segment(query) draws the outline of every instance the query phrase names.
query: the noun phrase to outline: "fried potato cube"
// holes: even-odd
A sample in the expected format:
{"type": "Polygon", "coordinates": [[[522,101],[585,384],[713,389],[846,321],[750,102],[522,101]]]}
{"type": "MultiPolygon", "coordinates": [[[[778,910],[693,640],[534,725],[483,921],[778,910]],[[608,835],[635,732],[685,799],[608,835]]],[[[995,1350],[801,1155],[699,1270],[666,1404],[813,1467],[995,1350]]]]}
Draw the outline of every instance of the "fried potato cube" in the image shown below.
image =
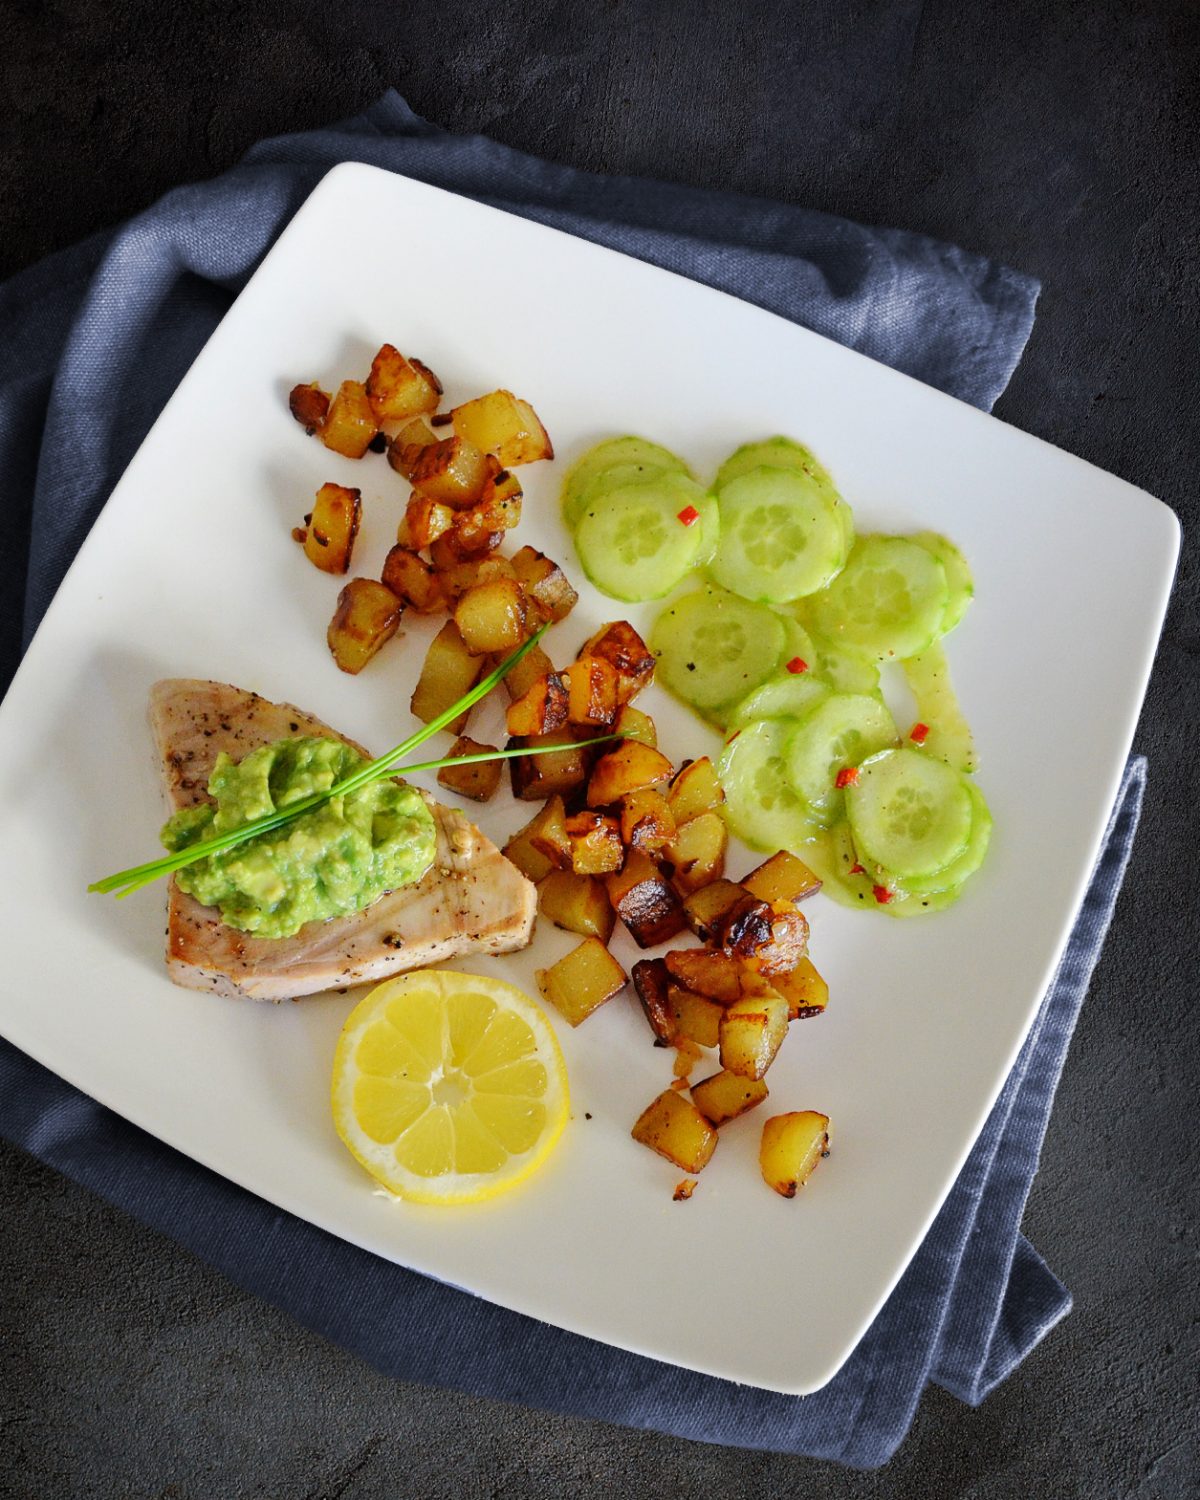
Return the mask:
{"type": "Polygon", "coordinates": [[[524,695],[510,704],[506,716],[506,723],[509,734],[517,737],[546,734],[561,728],[567,723],[568,695],[566,686],[559,674],[553,671],[532,684],[524,695]]]}
{"type": "Polygon", "coordinates": [[[482,501],[477,505],[458,512],[449,540],[450,545],[466,558],[491,553],[499,545],[505,531],[515,526],[520,520],[521,503],[519,498],[515,501],[492,504],[482,501]]]}
{"type": "Polygon", "coordinates": [[[558,564],[544,554],[529,546],[524,546],[513,556],[512,562],[529,598],[546,621],[561,621],[571,612],[578,600],[577,593],[558,564]]]}
{"type": "Polygon", "coordinates": [[[614,804],[628,794],[658,785],[670,777],[672,768],[669,759],[656,749],[636,741],[626,741],[601,756],[597,762],[589,781],[587,798],[589,806],[606,806],[614,804]]]}
{"type": "Polygon", "coordinates": [[[481,498],[493,470],[487,454],[463,436],[456,436],[440,440],[423,449],[413,466],[411,478],[413,485],[421,492],[461,510],[470,507],[481,498]]]}
{"type": "Polygon", "coordinates": [[[725,799],[714,767],[709,757],[701,757],[682,766],[672,783],[668,795],[677,826],[682,827],[692,819],[719,806],[725,799]]]}
{"type": "Polygon", "coordinates": [[[731,1004],[742,996],[742,966],[738,961],[725,953],[703,948],[689,948],[670,951],[664,955],[664,964],[673,979],[683,986],[716,1001],[723,1006],[731,1004]]]}
{"type": "Polygon", "coordinates": [[[653,718],[627,703],[621,706],[612,725],[613,732],[626,738],[636,740],[653,748],[657,748],[657,734],[653,718]]]}
{"type": "Polygon", "coordinates": [[[621,838],[628,847],[640,849],[648,853],[656,852],[670,843],[675,834],[675,825],[665,798],[661,793],[651,788],[644,788],[627,794],[621,798],[620,807],[621,838]]]}
{"type": "Polygon", "coordinates": [[[553,870],[539,884],[539,909],[555,926],[587,936],[594,936],[607,945],[612,933],[616,918],[602,884],[592,876],[580,875],[568,870],[553,870]]]}
{"type": "Polygon", "coordinates": [[[430,566],[416,553],[397,544],[391,548],[386,556],[381,576],[383,583],[418,613],[435,613],[447,607],[439,579],[430,566]]]}
{"type": "Polygon", "coordinates": [[[312,512],[307,522],[304,549],[306,556],[320,570],[334,574],[342,574],[348,571],[351,555],[360,524],[362,511],[360,490],[326,482],[317,492],[312,512]]]}
{"type": "Polygon", "coordinates": [[[335,611],[327,632],[327,641],[336,664],[344,673],[357,674],[398,630],[403,610],[403,602],[380,582],[362,577],[350,580],[340,592],[335,611]]]}
{"type": "Polygon", "coordinates": [[[456,601],[471,588],[487,583],[505,579],[513,580],[515,576],[507,559],[496,557],[488,557],[465,560],[455,558],[447,565],[440,555],[440,539],[431,546],[431,556],[444,593],[448,599],[456,601]]]}
{"type": "MultiPolygon", "coordinates": [[[[484,659],[468,650],[454,621],[449,619],[431,642],[410,703],[411,712],[424,722],[429,723],[446,711],[477,683],[485,667],[484,659]]],[[[469,714],[468,709],[444,727],[452,734],[461,734],[469,714]]]]}
{"type": "Polygon", "coordinates": [[[569,699],[568,714],[570,723],[583,727],[604,727],[612,723],[617,710],[617,681],[615,673],[609,664],[598,658],[586,657],[573,662],[562,674],[568,688],[569,699]]]}
{"type": "Polygon", "coordinates": [[[387,451],[387,460],[390,467],[411,482],[412,471],[425,448],[437,442],[437,436],[424,418],[415,418],[395,433],[389,441],[387,451]]]}
{"type": "Polygon", "coordinates": [[[789,1021],[809,1018],[822,1014],[827,1007],[829,994],[827,983],[813,965],[809,957],[803,957],[792,971],[770,975],[770,983],[788,1004],[789,1021]]]}
{"type": "Polygon", "coordinates": [[[598,937],[587,937],[578,947],[547,969],[536,971],[536,981],[543,997],[555,1006],[572,1027],[577,1026],[624,987],[628,976],[598,937]]]}
{"type": "Polygon", "coordinates": [[[793,1198],[809,1178],[820,1161],[829,1154],[829,1117],[809,1110],[773,1116],[764,1122],[759,1155],[761,1173],[766,1184],[786,1198],[793,1198]]]}
{"type": "Polygon", "coordinates": [[[722,1011],[719,1032],[720,1059],[723,1068],[738,1075],[757,1080],[766,1074],[786,1036],[788,1024],[788,1006],[782,997],[770,993],[740,998],[722,1011]]]}
{"type": "MultiPolygon", "coordinates": [[[[443,767],[437,774],[438,783],[465,798],[479,802],[489,801],[500,785],[502,763],[498,760],[443,767]]],[[[493,751],[498,747],[477,742],[466,736],[460,736],[451,747],[450,755],[457,757],[493,751]]]]}
{"type": "Polygon", "coordinates": [[[454,611],[454,619],[469,650],[480,655],[492,653],[507,655],[517,649],[525,638],[526,611],[523,590],[516,580],[502,578],[489,582],[475,585],[458,598],[454,611]]]}
{"type": "Polygon", "coordinates": [[[545,651],[539,646],[533,646],[508,672],[503,679],[504,687],[511,701],[515,701],[523,697],[538,680],[554,672],[552,661],[545,651]]]}
{"type": "Polygon", "coordinates": [[[631,975],[636,993],[651,1030],[655,1038],[655,1045],[668,1045],[673,1039],[673,1018],[667,1001],[672,979],[662,958],[639,960],[632,968],[631,975]]]}
{"type": "Polygon", "coordinates": [[[632,1129],[633,1138],[663,1156],[684,1171],[698,1173],[707,1165],[717,1147],[718,1131],[701,1113],[698,1108],[679,1091],[667,1089],[655,1099],[641,1115],[632,1129]]]}
{"type": "Polygon", "coordinates": [[[304,426],[308,434],[312,435],[320,429],[326,417],[330,403],[329,393],[323,390],[317,382],[306,385],[302,384],[296,385],[289,394],[289,408],[293,417],[304,426]]]}
{"type": "Polygon", "coordinates": [[[684,928],[684,918],[679,898],[649,856],[638,850],[630,850],[620,871],[607,877],[606,886],[610,902],[640,948],[648,948],[669,940],[684,928]]]}
{"type": "Polygon", "coordinates": [[[379,430],[363,384],[349,380],[342,382],[329,407],[323,422],[318,430],[321,440],[326,447],[349,458],[361,459],[379,430]]]}
{"type": "Polygon", "coordinates": [[[714,1126],[719,1126],[757,1106],[768,1097],[768,1086],[761,1080],[748,1079],[725,1069],[692,1086],[691,1096],[698,1109],[714,1126]]]}
{"type": "Polygon", "coordinates": [[[545,745],[562,745],[561,752],[544,753],[534,756],[518,756],[509,761],[511,781],[514,796],[522,800],[541,800],[556,794],[568,796],[582,786],[587,778],[589,754],[586,746],[576,743],[565,729],[541,736],[516,737],[510,741],[509,748],[534,747],[545,745]]]}
{"type": "Polygon", "coordinates": [[[757,867],[739,882],[751,895],[772,905],[778,902],[797,902],[819,891],[822,882],[805,863],[788,851],[779,851],[757,867]]]}
{"type": "Polygon", "coordinates": [[[529,879],[536,884],[550,874],[555,867],[555,862],[532,842],[531,834],[541,815],[540,811],[531,822],[512,835],[500,851],[529,879]]]}
{"type": "Polygon", "coordinates": [[[366,391],[377,422],[397,421],[420,413],[435,411],[443,388],[435,374],[419,360],[406,358],[392,344],[384,343],[375,355],[366,384],[366,391]]]}
{"type": "Polygon", "coordinates": [[[553,867],[569,869],[572,862],[572,846],[570,836],[567,830],[565,806],[561,796],[555,795],[549,798],[543,807],[531,821],[526,830],[531,845],[549,859],[553,867]]]}
{"type": "Polygon", "coordinates": [[[718,1046],[720,1022],[725,1013],[723,1007],[715,1001],[673,983],[668,990],[668,1009],[671,1017],[674,1037],[686,1039],[705,1049],[718,1046]]]}
{"type": "Polygon", "coordinates": [[[687,896],[683,902],[683,909],[687,924],[703,942],[715,937],[719,922],[735,904],[744,900],[746,896],[744,889],[734,882],[722,878],[718,878],[687,896]]]}
{"type": "Polygon", "coordinates": [[[566,824],[571,840],[573,869],[577,874],[604,875],[620,870],[625,860],[625,851],[621,841],[618,820],[595,811],[586,811],[567,818],[566,824]]]}
{"type": "Polygon", "coordinates": [[[664,857],[672,867],[672,881],[679,893],[686,896],[717,880],[723,875],[728,841],[728,830],[723,818],[717,812],[708,812],[689,819],[665,848],[664,857]]]}
{"type": "Polygon", "coordinates": [[[617,674],[619,682],[618,694],[620,703],[626,703],[653,681],[656,658],[634,627],[626,621],[616,621],[606,625],[585,644],[580,654],[596,656],[609,662],[617,674]]]}
{"type": "Polygon", "coordinates": [[[414,491],[410,497],[397,531],[397,543],[414,552],[429,548],[453,526],[455,513],[449,506],[414,491]]]}
{"type": "Polygon", "coordinates": [[[495,454],[506,467],[553,458],[553,447],[545,430],[531,405],[502,389],[461,404],[452,410],[456,431],[469,439],[482,450],[495,454]]]}
{"type": "Polygon", "coordinates": [[[721,917],[716,930],[717,939],[725,950],[744,958],[753,958],[761,971],[769,975],[791,971],[807,953],[808,923],[804,914],[788,903],[778,903],[773,907],[747,894],[721,917]]]}

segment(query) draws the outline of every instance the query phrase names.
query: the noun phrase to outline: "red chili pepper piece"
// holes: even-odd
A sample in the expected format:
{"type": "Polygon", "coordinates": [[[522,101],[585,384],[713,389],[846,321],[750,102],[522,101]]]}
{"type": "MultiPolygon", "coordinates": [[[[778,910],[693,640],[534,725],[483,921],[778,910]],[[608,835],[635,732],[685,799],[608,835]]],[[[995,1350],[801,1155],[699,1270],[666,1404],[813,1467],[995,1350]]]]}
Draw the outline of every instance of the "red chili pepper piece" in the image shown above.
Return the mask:
{"type": "Polygon", "coordinates": [[[787,662],[786,667],[787,672],[796,675],[806,672],[809,668],[807,662],[797,656],[787,662]]]}
{"type": "Polygon", "coordinates": [[[860,874],[865,873],[865,867],[860,863],[857,862],[850,867],[849,873],[854,874],[860,874]]]}
{"type": "Polygon", "coordinates": [[[689,504],[677,514],[677,519],[685,526],[689,527],[695,524],[700,518],[700,513],[695,507],[689,504]]]}
{"type": "Polygon", "coordinates": [[[848,786],[857,784],[859,779],[859,771],[857,767],[844,767],[837,773],[835,784],[838,789],[842,789],[848,786]]]}
{"type": "Polygon", "coordinates": [[[930,731],[929,725],[919,722],[911,729],[909,737],[912,741],[919,745],[923,744],[930,731]]]}
{"type": "Polygon", "coordinates": [[[889,904],[894,898],[894,893],[885,886],[875,885],[873,888],[873,893],[876,900],[879,904],[889,904]]]}

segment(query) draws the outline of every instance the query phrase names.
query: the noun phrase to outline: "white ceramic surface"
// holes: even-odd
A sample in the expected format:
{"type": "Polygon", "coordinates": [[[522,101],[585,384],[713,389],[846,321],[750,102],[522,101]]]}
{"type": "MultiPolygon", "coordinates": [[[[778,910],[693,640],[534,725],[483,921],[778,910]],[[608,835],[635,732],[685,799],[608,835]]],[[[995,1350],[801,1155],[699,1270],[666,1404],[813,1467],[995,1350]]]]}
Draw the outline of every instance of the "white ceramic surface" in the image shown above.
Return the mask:
{"type": "MultiPolygon", "coordinates": [[[[1179,546],[1175,517],[1148,494],[970,408],[738,300],[581,241],[375,169],[348,164],[331,171],[293,221],[183,381],[121,481],[58,594],[0,710],[1,1031],[21,1048],[130,1120],[268,1200],[374,1252],[557,1325],[671,1362],[784,1392],[809,1393],[834,1375],[901,1274],[954,1179],[1021,1043],[1070,928],[1133,734],[1179,546]],[[780,431],[809,443],[833,471],[864,530],[938,528],[960,543],[976,570],[977,601],[948,645],[961,697],[977,734],[996,833],[988,864],[958,907],[928,919],[895,923],[813,900],[811,950],[833,993],[827,1016],[797,1025],[770,1076],[770,1103],[728,1129],[691,1202],[671,1201],[679,1172],[629,1138],[632,1120],[670,1078],[670,1054],[653,1048],[635,999],[622,995],[576,1031],[556,1022],[571,1073],[574,1118],[550,1164],[521,1190],[479,1208],[451,1211],[386,1202],[337,1142],[326,1096],[335,1037],[354,997],[331,995],[273,1008],[176,989],[162,968],[162,888],[120,902],[84,893],[88,879],[154,855],[162,807],[144,719],[147,688],[161,675],[213,676],[303,706],[379,750],[413,727],[407,704],[429,630],[417,621],[357,679],[336,671],[323,640],[339,583],[315,572],[288,535],[326,478],[362,487],[366,514],[355,571],[377,572],[407,491],[381,457],[345,461],[306,437],[287,413],[286,392],[297,379],[361,377],[382,339],[423,357],[443,376],[451,402],[503,385],[532,400],[554,437],[559,460],[522,470],[527,506],[518,536],[562,560],[581,590],[580,606],[547,643],[565,659],[600,622],[626,612],[587,588],[557,516],[557,484],[570,461],[599,437],[635,430],[677,449],[704,475],[738,443],[780,431]],[[833,1153],[795,1202],[769,1193],[756,1170],[761,1117],[806,1107],[832,1116],[833,1153]]],[[[717,740],[656,688],[644,698],[674,759],[714,750],[717,740]]],[[[534,990],[533,969],[571,947],[570,935],[545,927],[528,953],[474,965],[534,990]]],[[[478,814],[485,831],[503,838],[533,811],[503,794],[478,814]]],[[[471,730],[485,740],[500,724],[493,708],[471,730]]],[[[638,953],[624,936],[614,949],[627,968],[638,953]]],[[[731,861],[735,876],[757,861],[742,850],[731,861]]],[[[654,607],[627,611],[644,626],[654,607]]]]}

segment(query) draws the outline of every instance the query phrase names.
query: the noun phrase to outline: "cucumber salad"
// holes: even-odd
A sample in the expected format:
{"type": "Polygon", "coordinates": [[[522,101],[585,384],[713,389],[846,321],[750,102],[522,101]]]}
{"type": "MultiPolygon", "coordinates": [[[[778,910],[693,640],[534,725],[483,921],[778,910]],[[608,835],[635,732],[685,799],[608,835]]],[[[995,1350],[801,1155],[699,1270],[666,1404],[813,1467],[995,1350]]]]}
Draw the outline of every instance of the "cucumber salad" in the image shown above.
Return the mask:
{"type": "Polygon", "coordinates": [[[697,585],[665,606],[651,633],[659,683],[727,736],[718,767],[726,798],[723,810],[733,832],[754,849],[792,851],[816,869],[828,894],[846,904],[901,917],[942,909],[955,901],[986,856],[993,820],[973,776],[977,763],[973,738],[953,690],[942,639],[960,623],[974,593],[969,563],[951,541],[938,533],[857,536],[851,508],[811,451],[784,436],[742,446],[726,460],[707,489],[676,454],[645,439],[626,435],[597,444],[576,463],[563,482],[563,512],[586,576],[601,591],[624,602],[664,599],[688,579],[697,585]],[[899,726],[883,697],[881,672],[901,671],[916,705],[915,723],[899,726]]]}

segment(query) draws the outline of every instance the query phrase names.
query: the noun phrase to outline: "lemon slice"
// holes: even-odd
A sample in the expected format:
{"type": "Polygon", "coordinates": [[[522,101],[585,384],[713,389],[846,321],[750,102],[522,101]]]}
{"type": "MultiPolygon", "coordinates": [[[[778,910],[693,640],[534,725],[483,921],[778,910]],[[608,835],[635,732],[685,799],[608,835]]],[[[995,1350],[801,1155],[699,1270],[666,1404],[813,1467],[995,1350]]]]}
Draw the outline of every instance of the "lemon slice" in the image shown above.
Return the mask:
{"type": "Polygon", "coordinates": [[[516,987],[498,980],[458,972],[425,970],[392,978],[376,987],[353,1009],[342,1030],[334,1060],[331,1107],[338,1134],[359,1163],[390,1191],[407,1199],[431,1203],[465,1203],[490,1197],[517,1185],[543,1162],[564,1130],[569,1104],[566,1068],[557,1040],[540,1008],[516,987]]]}

